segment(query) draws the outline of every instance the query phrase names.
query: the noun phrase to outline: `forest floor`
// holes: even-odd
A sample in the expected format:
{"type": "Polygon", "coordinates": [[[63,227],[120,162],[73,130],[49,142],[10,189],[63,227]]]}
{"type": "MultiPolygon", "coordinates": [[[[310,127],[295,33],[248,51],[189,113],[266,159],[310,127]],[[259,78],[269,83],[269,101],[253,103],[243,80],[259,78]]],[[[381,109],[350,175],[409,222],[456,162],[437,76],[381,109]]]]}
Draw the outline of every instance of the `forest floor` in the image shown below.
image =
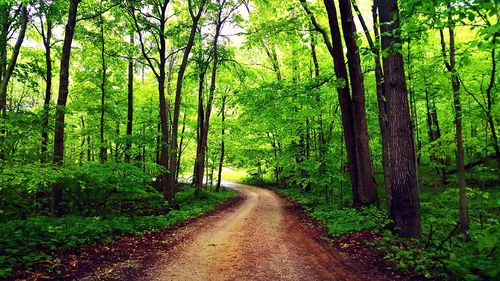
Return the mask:
{"type": "Polygon", "coordinates": [[[66,275],[68,280],[309,280],[406,280],[387,268],[381,257],[375,257],[369,252],[359,255],[339,251],[334,245],[325,239],[327,231],[304,214],[299,207],[269,190],[246,185],[226,182],[225,186],[240,191],[239,200],[235,200],[216,211],[178,226],[172,229],[149,234],[144,237],[125,237],[111,245],[105,246],[75,255],[73,259],[80,260],[70,274],[66,275]]]}

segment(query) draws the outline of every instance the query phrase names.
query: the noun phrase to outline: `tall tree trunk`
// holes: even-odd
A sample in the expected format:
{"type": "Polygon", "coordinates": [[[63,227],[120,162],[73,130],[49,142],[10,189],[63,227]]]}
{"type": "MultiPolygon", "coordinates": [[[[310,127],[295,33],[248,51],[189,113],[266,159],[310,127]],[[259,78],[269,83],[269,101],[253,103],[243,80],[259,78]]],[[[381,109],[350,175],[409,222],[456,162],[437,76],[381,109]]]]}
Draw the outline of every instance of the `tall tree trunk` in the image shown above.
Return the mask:
{"type": "MultiPolygon", "coordinates": [[[[69,72],[71,53],[71,48],[75,30],[78,5],[81,0],[70,0],[69,10],[67,23],[65,29],[65,34],[61,56],[60,75],[59,90],[56,111],[55,125],[54,146],[54,156],[53,163],[59,166],[63,164],[64,154],[64,139],[65,117],[65,111],[69,89],[69,72]]],[[[52,203],[51,210],[53,216],[62,216],[62,183],[57,183],[53,186],[52,193],[52,203]]]]}
{"type": "MultiPolygon", "coordinates": [[[[356,136],[356,128],[354,125],[355,118],[353,106],[353,101],[350,95],[349,81],[342,46],[340,29],[335,4],[333,0],[324,0],[325,7],[328,15],[331,38],[335,38],[331,41],[326,31],[319,25],[314,16],[307,6],[306,0],[299,0],[305,11],[309,16],[314,27],[323,36],[324,42],[330,52],[334,65],[334,70],[338,85],[337,90],[339,102],[342,114],[342,121],[347,157],[347,161],[353,197],[353,205],[358,207],[364,204],[360,198],[359,189],[361,188],[359,182],[361,175],[358,166],[358,162],[356,136]]],[[[363,175],[363,178],[370,178],[374,175],[363,175]]],[[[359,114],[355,117],[360,117],[359,114]]]]}
{"type": "MultiPolygon", "coordinates": [[[[130,162],[131,157],[130,153],[131,153],[132,144],[133,122],[133,117],[134,109],[133,111],[134,91],[134,62],[131,54],[129,54],[130,57],[128,63],[128,85],[127,108],[127,123],[126,136],[127,134],[125,153],[125,161],[130,162]]],[[[130,46],[133,47],[134,45],[134,35],[132,32],[130,35],[130,46]]]]}
{"type": "MultiPolygon", "coordinates": [[[[389,124],[391,171],[392,180],[391,185],[392,197],[390,207],[390,217],[395,223],[400,235],[406,237],[419,237],[421,233],[420,208],[416,168],[414,140],[408,101],[408,95],[405,78],[403,57],[397,50],[390,52],[384,57],[383,62],[385,89],[387,97],[388,119],[389,124]]],[[[400,28],[399,11],[397,0],[375,0],[380,16],[380,21],[382,48],[387,50],[396,44],[400,44],[401,40],[396,34],[400,28]]]]}
{"type": "Polygon", "coordinates": [[[197,134],[197,148],[193,176],[193,185],[197,184],[197,178],[201,176],[202,178],[202,172],[200,172],[200,166],[203,170],[202,165],[203,159],[201,159],[202,151],[202,135],[204,135],[204,118],[205,114],[203,98],[204,94],[205,82],[206,70],[208,62],[202,62],[200,68],[198,91],[198,111],[197,134]]]}
{"type": "Polygon", "coordinates": [[[334,71],[339,85],[337,88],[338,97],[342,115],[342,123],[344,131],[344,136],[346,148],[349,173],[351,181],[353,204],[355,206],[361,206],[361,201],[359,198],[359,185],[358,176],[359,172],[357,164],[356,147],[354,121],[354,114],[352,106],[352,100],[350,94],[349,81],[344,57],[340,31],[335,4],[333,0],[324,0],[325,5],[328,15],[331,36],[332,40],[330,52],[332,56],[334,64],[334,71]]]}
{"type": "Polygon", "coordinates": [[[196,14],[194,14],[191,0],[188,0],[189,9],[192,20],[192,24],[189,37],[180,66],[177,80],[175,100],[173,115],[171,142],[170,143],[170,159],[168,175],[168,195],[169,201],[172,207],[177,207],[177,202],[175,201],[177,166],[178,140],[178,133],[179,117],[182,95],[182,89],[184,76],[187,66],[191,50],[194,44],[195,37],[199,22],[207,0],[202,0],[196,14]]]}
{"type": "MultiPolygon", "coordinates": [[[[492,66],[491,70],[490,81],[488,88],[486,89],[487,105],[487,119],[490,129],[492,135],[492,139],[493,147],[495,152],[495,156],[497,164],[497,171],[500,178],[500,147],[498,138],[495,126],[495,121],[493,118],[492,110],[494,103],[493,97],[492,96],[492,92],[494,87],[496,76],[496,50],[494,47],[491,51],[491,62],[492,66]]],[[[493,39],[493,45],[495,45],[497,41],[497,35],[495,35],[493,39]]]]}
{"type": "Polygon", "coordinates": [[[172,208],[176,208],[176,203],[174,199],[175,195],[175,190],[172,189],[170,185],[170,176],[172,172],[168,170],[171,168],[169,161],[169,145],[168,147],[170,133],[169,128],[170,128],[169,121],[169,104],[165,97],[166,74],[166,52],[167,50],[165,34],[167,13],[167,3],[161,7],[160,24],[160,32],[159,37],[160,43],[159,54],[160,56],[158,84],[160,115],[160,130],[161,134],[159,146],[159,163],[165,170],[160,177],[160,181],[162,188],[164,197],[172,208]]]}
{"type": "MultiPolygon", "coordinates": [[[[379,111],[379,126],[381,131],[382,145],[382,162],[384,173],[384,181],[386,193],[386,197],[388,209],[390,210],[390,206],[392,199],[392,193],[391,188],[392,180],[390,162],[391,164],[390,155],[390,140],[388,124],[387,101],[384,82],[383,72],[381,62],[380,50],[374,44],[372,47],[375,55],[375,71],[376,83],[377,99],[379,111]]],[[[374,22],[374,31],[375,39],[380,43],[380,37],[377,24],[379,24],[376,5],[372,5],[372,14],[374,22]]]]}
{"type": "Polygon", "coordinates": [[[186,128],[186,120],[187,114],[184,114],[182,124],[181,135],[179,145],[179,151],[177,159],[177,170],[176,179],[180,178],[179,177],[180,170],[181,164],[182,154],[184,150],[183,144],[184,146],[184,140],[185,136],[184,135],[186,128]]]}
{"type": "Polygon", "coordinates": [[[455,39],[454,28],[452,25],[452,17],[450,13],[448,16],[448,21],[450,25],[448,28],[449,36],[449,60],[448,62],[446,51],[446,44],[444,36],[444,31],[440,30],[441,47],[445,65],[451,77],[451,81],[453,93],[454,116],[456,139],[456,164],[458,173],[459,193],[459,227],[457,228],[457,232],[463,232],[469,230],[470,219],[468,214],[468,210],[466,192],[465,169],[464,164],[464,152],[462,126],[462,110],[460,94],[460,84],[458,74],[456,68],[455,39]]]}
{"type": "MultiPolygon", "coordinates": [[[[13,49],[10,61],[7,66],[6,58],[7,56],[7,40],[9,29],[11,22],[6,18],[5,20],[2,32],[2,41],[1,43],[6,45],[0,47],[0,69],[0,113],[1,117],[0,144],[1,145],[6,137],[7,133],[3,123],[5,121],[7,113],[7,90],[9,82],[15,68],[22,43],[23,43],[27,27],[28,19],[28,13],[26,4],[22,4],[21,10],[19,34],[13,49]]],[[[7,18],[9,17],[9,5],[6,5],[2,7],[1,6],[2,12],[6,12],[7,18]]],[[[6,153],[0,145],[0,159],[6,159],[6,153]]]]}
{"type": "MultiPolygon", "coordinates": [[[[45,90],[45,96],[43,109],[42,124],[42,128],[41,155],[41,163],[47,162],[47,157],[49,136],[48,134],[50,106],[51,99],[52,93],[52,70],[51,47],[52,28],[52,23],[48,15],[46,23],[47,29],[46,34],[41,17],[40,20],[42,23],[41,29],[43,42],[45,50],[46,73],[45,78],[46,85],[45,90]]],[[[82,123],[83,125],[83,118],[82,123]]]]}
{"type": "Polygon", "coordinates": [[[205,114],[204,118],[200,132],[200,140],[201,148],[199,149],[200,153],[197,156],[197,162],[199,165],[197,168],[197,173],[195,185],[196,194],[199,195],[202,189],[203,181],[203,177],[204,165],[206,156],[208,137],[208,133],[210,125],[210,120],[213,102],[216,88],[217,70],[219,60],[218,47],[218,41],[222,25],[221,18],[221,14],[223,9],[223,5],[219,7],[217,23],[215,32],[213,44],[213,60],[211,78],[209,93],[207,102],[205,110],[205,114]]]}
{"type": "Polygon", "coordinates": [[[9,62],[6,70],[2,78],[0,89],[0,110],[4,119],[6,115],[7,95],[7,87],[16,65],[22,43],[23,43],[27,27],[28,19],[28,13],[27,9],[26,4],[23,4],[21,8],[20,21],[20,27],[18,36],[12,52],[11,58],[9,62]]]}
{"type": "MultiPolygon", "coordinates": [[[[353,0],[353,6],[356,12],[371,50],[374,55],[375,74],[376,86],[377,100],[379,112],[378,118],[381,135],[382,157],[382,162],[384,177],[384,182],[386,194],[386,198],[388,209],[390,209],[391,195],[391,175],[390,168],[389,145],[388,125],[387,118],[386,96],[383,81],[383,73],[380,58],[380,52],[378,47],[376,47],[365,21],[355,1],[353,0]]],[[[378,28],[378,16],[376,6],[373,4],[372,9],[373,29],[376,42],[380,42],[380,38],[378,28]]]]}
{"type": "Polygon", "coordinates": [[[356,33],[356,27],[354,21],[350,0],[339,0],[339,6],[341,17],[344,39],[347,49],[347,61],[349,68],[349,75],[352,92],[352,102],[355,134],[356,150],[356,158],[358,170],[358,181],[359,187],[358,192],[359,196],[358,200],[361,205],[369,205],[377,202],[377,190],[373,174],[372,164],[370,154],[368,132],[365,109],[365,90],[359,50],[354,37],[356,33]]]}
{"type": "Polygon", "coordinates": [[[105,107],[106,85],[106,75],[107,69],[105,57],[105,48],[104,25],[104,20],[102,14],[102,0],[100,3],[100,16],[101,54],[101,62],[102,72],[100,89],[101,91],[100,124],[100,162],[104,164],[107,160],[107,150],[104,133],[105,133],[105,107]]]}
{"type": "Polygon", "coordinates": [[[223,166],[225,154],[225,114],[226,100],[227,96],[223,94],[222,98],[221,119],[222,128],[221,131],[221,153],[219,161],[218,172],[218,178],[217,182],[216,191],[219,192],[221,187],[222,173],[223,166]]]}

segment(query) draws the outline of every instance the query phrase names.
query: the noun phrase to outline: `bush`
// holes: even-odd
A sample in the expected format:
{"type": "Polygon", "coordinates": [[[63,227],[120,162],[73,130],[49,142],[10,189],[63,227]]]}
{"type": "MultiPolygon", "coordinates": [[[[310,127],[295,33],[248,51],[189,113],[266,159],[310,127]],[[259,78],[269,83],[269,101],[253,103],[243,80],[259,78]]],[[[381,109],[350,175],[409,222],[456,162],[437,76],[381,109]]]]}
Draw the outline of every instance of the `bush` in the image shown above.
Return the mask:
{"type": "Polygon", "coordinates": [[[3,168],[0,173],[0,221],[16,218],[22,219],[35,215],[44,215],[48,214],[50,203],[50,192],[53,185],[57,183],[63,185],[63,205],[65,213],[86,216],[107,216],[124,213],[124,209],[133,205],[144,206],[144,201],[153,202],[153,208],[146,211],[139,207],[137,211],[133,209],[127,213],[133,215],[160,214],[161,210],[166,208],[161,197],[151,186],[153,176],[132,164],[111,162],[106,164],[87,163],[81,166],[70,166],[58,167],[51,165],[28,164],[18,165],[9,165],[3,168]],[[117,201],[124,203],[116,206],[117,201]],[[126,198],[128,203],[123,202],[126,198]]]}
{"type": "Polygon", "coordinates": [[[55,253],[94,242],[108,243],[117,237],[128,234],[138,235],[142,233],[168,227],[189,218],[198,216],[214,209],[222,202],[235,196],[235,192],[223,190],[218,193],[206,193],[200,198],[195,198],[193,189],[190,189],[179,193],[177,198],[181,206],[179,210],[173,210],[164,215],[152,216],[120,216],[108,218],[96,217],[69,216],[61,218],[33,217],[24,220],[14,220],[6,222],[0,224],[0,274],[0,278],[8,277],[12,272],[12,266],[21,264],[29,268],[41,260],[48,258],[55,253]]]}
{"type": "Polygon", "coordinates": [[[433,191],[426,191],[421,194],[421,208],[423,235],[422,239],[404,239],[383,228],[389,223],[385,211],[374,208],[366,208],[359,210],[348,208],[341,208],[337,205],[327,201],[320,195],[311,192],[307,193],[298,188],[276,190],[303,206],[304,210],[314,218],[326,226],[332,236],[338,236],[367,229],[376,233],[382,237],[378,242],[368,244],[384,253],[386,259],[390,261],[402,272],[414,272],[427,278],[448,279],[452,276],[457,279],[464,280],[500,280],[500,270],[498,266],[500,262],[500,223],[498,216],[500,209],[500,190],[494,189],[485,190],[473,189],[468,189],[469,210],[472,221],[468,234],[470,242],[463,236],[454,236],[446,240],[456,225],[456,216],[458,212],[458,188],[449,188],[439,192],[433,191]]]}

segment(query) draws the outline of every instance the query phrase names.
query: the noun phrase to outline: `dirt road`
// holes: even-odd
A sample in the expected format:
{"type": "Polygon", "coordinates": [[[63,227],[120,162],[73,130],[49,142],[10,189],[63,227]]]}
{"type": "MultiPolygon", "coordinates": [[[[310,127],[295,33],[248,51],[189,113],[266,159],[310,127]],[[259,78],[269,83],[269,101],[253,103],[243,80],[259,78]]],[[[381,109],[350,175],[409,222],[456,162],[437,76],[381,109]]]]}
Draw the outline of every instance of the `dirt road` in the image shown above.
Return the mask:
{"type": "Polygon", "coordinates": [[[240,184],[226,183],[226,186],[239,190],[244,198],[241,203],[222,212],[197,220],[174,231],[172,235],[178,242],[156,251],[149,256],[116,264],[86,277],[80,280],[236,280],[383,280],[372,272],[360,272],[359,268],[346,258],[337,253],[314,232],[311,227],[298,220],[297,215],[288,210],[290,203],[268,190],[240,184]]]}

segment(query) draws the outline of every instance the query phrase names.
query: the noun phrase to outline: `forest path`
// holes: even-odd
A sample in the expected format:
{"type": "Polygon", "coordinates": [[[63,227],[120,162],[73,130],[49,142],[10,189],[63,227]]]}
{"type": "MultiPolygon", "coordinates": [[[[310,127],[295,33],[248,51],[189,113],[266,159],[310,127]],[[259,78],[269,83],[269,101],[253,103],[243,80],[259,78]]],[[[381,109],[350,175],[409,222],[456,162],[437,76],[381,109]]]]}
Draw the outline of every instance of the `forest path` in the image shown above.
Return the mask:
{"type": "Polygon", "coordinates": [[[378,272],[363,272],[358,265],[349,262],[348,257],[342,256],[326,242],[321,240],[314,228],[301,221],[293,210],[293,205],[269,190],[241,184],[225,182],[225,186],[239,191],[243,198],[242,202],[230,208],[196,220],[173,231],[172,235],[177,242],[173,243],[167,242],[165,247],[149,250],[149,255],[135,260],[129,260],[95,272],[80,280],[384,280],[378,272]]]}

